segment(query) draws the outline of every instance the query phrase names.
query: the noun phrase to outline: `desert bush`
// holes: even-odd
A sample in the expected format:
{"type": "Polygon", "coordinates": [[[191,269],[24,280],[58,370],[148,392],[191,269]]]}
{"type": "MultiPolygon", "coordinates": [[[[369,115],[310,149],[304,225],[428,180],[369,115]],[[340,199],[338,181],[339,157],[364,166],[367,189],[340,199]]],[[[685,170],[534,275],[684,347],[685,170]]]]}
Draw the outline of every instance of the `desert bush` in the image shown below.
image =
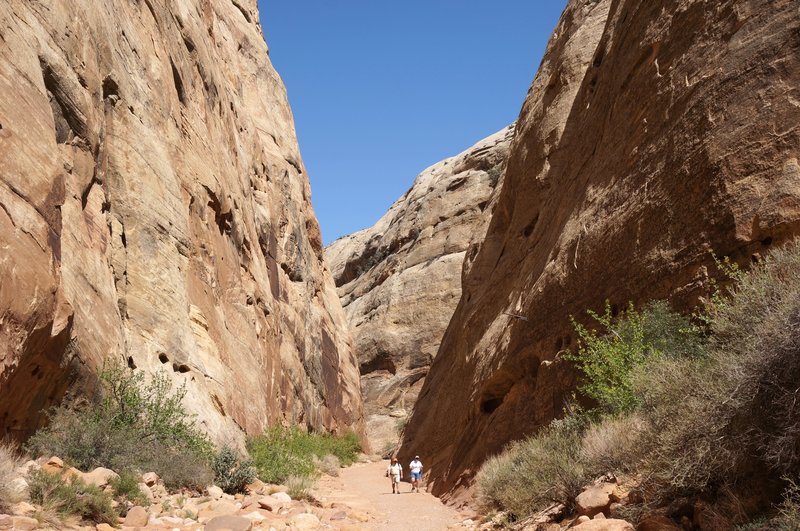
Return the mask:
{"type": "Polygon", "coordinates": [[[583,375],[578,391],[597,403],[596,413],[602,415],[613,415],[634,410],[641,405],[641,398],[634,387],[633,376],[635,371],[647,362],[662,358],[694,358],[702,355],[704,351],[700,332],[688,319],[672,311],[664,301],[655,301],[639,312],[630,303],[626,311],[615,317],[607,301],[603,315],[588,310],[589,315],[600,326],[597,330],[588,328],[573,319],[573,325],[579,337],[578,352],[564,354],[564,358],[574,362],[583,375]]]}
{"type": "Polygon", "coordinates": [[[31,501],[43,507],[43,514],[54,513],[61,517],[76,516],[82,519],[97,523],[115,524],[117,520],[117,514],[113,508],[111,496],[98,488],[87,484],[78,478],[74,478],[69,482],[58,475],[39,470],[32,473],[29,477],[29,491],[31,501]]]}
{"type": "Polygon", "coordinates": [[[601,475],[606,473],[629,472],[634,470],[643,457],[643,450],[642,439],[648,427],[646,421],[635,412],[630,414],[605,418],[588,426],[582,437],[581,446],[582,459],[593,475],[601,475]]]}
{"type": "Polygon", "coordinates": [[[165,373],[157,373],[148,378],[143,372],[130,369],[118,363],[109,362],[100,374],[101,389],[95,401],[75,401],[53,409],[49,414],[50,424],[39,431],[28,441],[27,449],[35,455],[58,455],[74,466],[86,470],[101,466],[119,471],[132,470],[152,470],[158,473],[166,483],[178,487],[195,487],[193,478],[211,476],[209,464],[213,451],[213,446],[182,405],[187,390],[183,386],[173,391],[171,381],[165,373]],[[183,477],[191,480],[183,485],[183,477]],[[185,470],[186,466],[192,469],[188,474],[185,470]]]}
{"type": "Polygon", "coordinates": [[[15,473],[21,464],[21,460],[18,456],[14,448],[7,444],[0,443],[0,514],[11,512],[11,506],[21,500],[21,494],[12,483],[16,475],[15,473]]]}
{"type": "Polygon", "coordinates": [[[288,489],[287,493],[293,500],[303,500],[311,501],[315,500],[311,492],[314,482],[312,478],[308,476],[289,476],[286,481],[286,485],[288,489]]]}
{"type": "Polygon", "coordinates": [[[341,464],[338,458],[334,455],[329,454],[320,459],[316,466],[322,472],[331,476],[339,476],[339,471],[341,467],[341,464]]]}
{"type": "Polygon", "coordinates": [[[142,491],[139,485],[140,479],[139,474],[129,471],[124,471],[117,477],[112,479],[110,483],[115,500],[120,501],[120,506],[124,508],[130,505],[136,505],[145,506],[149,505],[149,501],[146,495],[142,491]]]}
{"type": "Polygon", "coordinates": [[[776,252],[746,275],[739,275],[729,298],[715,301],[710,321],[711,334],[707,359],[666,360],[638,373],[636,386],[643,398],[643,411],[650,423],[648,457],[645,462],[649,486],[665,495],[706,491],[722,485],[751,480],[759,473],[774,477],[787,476],[795,477],[800,469],[800,417],[797,408],[797,383],[800,379],[800,247],[794,244],[776,252]]]}
{"type": "Polygon", "coordinates": [[[341,436],[305,432],[296,427],[286,428],[278,426],[269,429],[262,435],[248,441],[248,449],[256,468],[258,477],[263,481],[270,483],[282,483],[291,476],[304,477],[313,477],[319,470],[313,461],[321,459],[328,455],[332,455],[339,459],[340,464],[347,466],[355,462],[360,451],[360,444],[356,435],[351,432],[341,436]]]}
{"type": "Polygon", "coordinates": [[[229,494],[234,494],[246,491],[246,486],[254,481],[256,477],[256,472],[250,459],[240,459],[232,448],[228,446],[225,446],[215,455],[212,468],[215,476],[214,483],[224,491],[229,494]]]}
{"type": "Polygon", "coordinates": [[[479,502],[488,510],[497,509],[507,511],[516,518],[521,518],[545,509],[554,503],[560,503],[570,507],[589,478],[581,450],[581,427],[575,418],[554,422],[535,436],[511,444],[505,452],[486,461],[477,476],[479,502]]]}

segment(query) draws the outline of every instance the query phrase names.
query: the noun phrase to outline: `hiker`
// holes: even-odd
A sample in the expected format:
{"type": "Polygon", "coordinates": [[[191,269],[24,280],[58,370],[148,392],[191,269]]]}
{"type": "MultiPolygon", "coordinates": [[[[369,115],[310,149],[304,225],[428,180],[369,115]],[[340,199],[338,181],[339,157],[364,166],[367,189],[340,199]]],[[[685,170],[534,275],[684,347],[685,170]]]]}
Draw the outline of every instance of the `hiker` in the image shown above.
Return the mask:
{"type": "Polygon", "coordinates": [[[386,472],[386,476],[391,478],[392,486],[392,493],[400,494],[400,482],[403,476],[403,472],[402,465],[399,464],[398,459],[394,457],[391,462],[386,472]]]}
{"type": "Polygon", "coordinates": [[[422,473],[423,465],[419,459],[418,454],[414,459],[409,465],[409,468],[411,475],[412,492],[417,491],[415,492],[419,493],[419,485],[422,479],[422,473]]]}

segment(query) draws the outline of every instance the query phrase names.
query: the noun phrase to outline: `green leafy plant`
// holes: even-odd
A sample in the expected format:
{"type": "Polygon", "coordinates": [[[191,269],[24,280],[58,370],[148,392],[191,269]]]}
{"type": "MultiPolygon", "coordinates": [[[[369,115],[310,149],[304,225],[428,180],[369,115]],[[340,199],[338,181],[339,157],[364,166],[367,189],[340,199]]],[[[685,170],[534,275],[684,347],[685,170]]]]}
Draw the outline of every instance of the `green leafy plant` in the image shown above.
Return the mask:
{"type": "Polygon", "coordinates": [[[100,374],[100,390],[94,401],[74,401],[51,410],[49,425],[36,433],[28,442],[27,451],[36,455],[58,455],[74,466],[87,471],[100,465],[118,471],[151,470],[157,472],[168,487],[202,488],[213,477],[209,467],[214,447],[182,405],[187,391],[184,385],[173,391],[171,379],[164,373],[157,373],[148,378],[143,372],[130,369],[118,362],[108,362],[100,374]]]}
{"type": "Polygon", "coordinates": [[[240,459],[232,448],[228,446],[224,446],[217,454],[214,459],[212,467],[215,475],[215,484],[221,488],[225,493],[234,494],[246,491],[246,486],[254,481],[256,477],[256,472],[251,459],[240,459]]]}
{"type": "Polygon", "coordinates": [[[41,470],[32,473],[29,477],[29,487],[30,499],[34,503],[42,506],[46,512],[55,513],[61,517],[76,516],[92,522],[114,524],[117,519],[117,514],[112,505],[113,501],[110,495],[98,488],[87,484],[78,478],[73,478],[68,483],[63,477],[41,470]]]}
{"type": "Polygon", "coordinates": [[[348,433],[341,436],[305,432],[296,427],[288,428],[277,426],[269,429],[262,435],[248,441],[248,449],[256,468],[258,477],[263,481],[270,483],[281,483],[287,480],[290,476],[309,477],[316,475],[318,471],[315,460],[321,460],[327,455],[334,455],[344,467],[354,463],[360,451],[360,444],[355,433],[348,433]]]}
{"type": "Polygon", "coordinates": [[[145,506],[149,505],[149,501],[146,495],[142,491],[139,485],[139,475],[133,472],[128,471],[124,471],[117,477],[112,479],[110,483],[114,497],[117,501],[121,502],[121,507],[125,507],[134,505],[145,506]]]}

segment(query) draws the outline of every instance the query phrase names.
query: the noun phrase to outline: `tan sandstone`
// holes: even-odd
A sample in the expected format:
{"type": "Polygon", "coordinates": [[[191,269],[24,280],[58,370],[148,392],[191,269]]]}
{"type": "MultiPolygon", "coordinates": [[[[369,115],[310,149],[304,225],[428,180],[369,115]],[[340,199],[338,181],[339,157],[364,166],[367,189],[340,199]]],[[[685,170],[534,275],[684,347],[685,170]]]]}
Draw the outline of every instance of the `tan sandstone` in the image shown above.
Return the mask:
{"type": "Polygon", "coordinates": [[[615,311],[655,299],[668,299],[677,310],[690,310],[709,289],[709,278],[719,276],[711,255],[728,256],[744,266],[798,233],[800,220],[800,12],[795,3],[754,0],[719,1],[571,0],[557,26],[519,118],[502,189],[494,196],[493,216],[484,240],[466,255],[461,298],[422,389],[414,413],[406,429],[401,455],[404,461],[423,445],[432,455],[427,464],[434,494],[466,492],[485,457],[499,452],[510,441],[527,436],[560,415],[575,383],[575,372],[557,353],[576,344],[570,315],[587,322],[586,309],[601,310],[606,299],[615,311]]]}
{"type": "Polygon", "coordinates": [[[272,66],[260,27],[256,1],[150,0],[126,2],[7,0],[0,3],[0,393],[0,435],[23,439],[43,422],[42,412],[71,390],[93,391],[97,370],[108,357],[149,372],[165,370],[176,385],[187,385],[186,405],[215,438],[239,438],[280,420],[323,430],[363,429],[357,362],[351,350],[348,327],[331,278],[323,265],[321,240],[283,83],[272,66]]]}
{"type": "Polygon", "coordinates": [[[458,155],[435,164],[418,175],[413,185],[374,226],[337,240],[325,249],[325,255],[334,277],[339,295],[354,334],[354,346],[361,367],[361,381],[368,430],[373,447],[378,451],[398,439],[397,426],[401,426],[413,407],[420,389],[461,293],[461,269],[466,251],[473,239],[481,240],[490,217],[486,206],[500,179],[512,138],[513,127],[507,127],[458,155]]]}

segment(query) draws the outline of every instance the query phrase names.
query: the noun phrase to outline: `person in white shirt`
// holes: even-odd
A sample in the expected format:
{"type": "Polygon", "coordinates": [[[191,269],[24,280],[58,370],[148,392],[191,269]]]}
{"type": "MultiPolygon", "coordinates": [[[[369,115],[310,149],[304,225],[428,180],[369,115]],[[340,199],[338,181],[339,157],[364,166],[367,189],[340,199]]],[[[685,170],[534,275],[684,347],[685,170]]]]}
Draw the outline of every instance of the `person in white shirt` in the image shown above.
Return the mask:
{"type": "Polygon", "coordinates": [[[400,465],[396,457],[392,459],[391,463],[387,469],[386,474],[387,477],[390,477],[392,484],[392,492],[398,494],[400,493],[400,482],[403,476],[403,470],[402,465],[400,465]]]}
{"type": "Polygon", "coordinates": [[[423,465],[419,459],[419,456],[415,456],[414,460],[410,462],[409,468],[411,475],[412,492],[419,492],[419,485],[422,479],[422,473],[423,465]]]}

